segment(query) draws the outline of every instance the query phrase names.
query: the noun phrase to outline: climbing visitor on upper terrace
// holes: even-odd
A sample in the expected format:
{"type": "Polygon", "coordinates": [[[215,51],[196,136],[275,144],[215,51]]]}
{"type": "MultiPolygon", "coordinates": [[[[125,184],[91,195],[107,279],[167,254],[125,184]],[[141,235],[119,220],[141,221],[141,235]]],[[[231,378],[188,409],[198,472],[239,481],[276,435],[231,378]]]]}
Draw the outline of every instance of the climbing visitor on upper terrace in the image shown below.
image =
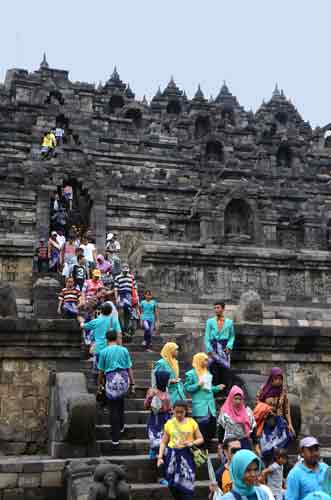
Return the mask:
{"type": "Polygon", "coordinates": [[[51,158],[56,155],[55,151],[57,145],[56,138],[53,132],[54,131],[48,130],[44,135],[42,139],[41,145],[41,149],[40,153],[43,160],[51,158]]]}
{"type": "Polygon", "coordinates": [[[224,317],[225,304],[222,300],[214,302],[215,316],[207,320],[205,331],[205,348],[209,358],[210,371],[213,376],[213,384],[217,385],[228,382],[225,377],[226,371],[230,366],[231,362],[231,352],[232,352],[235,339],[235,332],[233,322],[231,319],[224,317]]]}
{"type": "Polygon", "coordinates": [[[85,259],[83,254],[82,253],[78,253],[77,258],[77,264],[74,265],[72,269],[72,277],[74,278],[75,284],[75,285],[79,287],[80,290],[82,290],[84,283],[88,278],[88,271],[85,264],[85,259]]]}
{"type": "Polygon", "coordinates": [[[83,302],[87,302],[88,300],[96,295],[98,289],[103,287],[103,283],[101,280],[101,273],[98,269],[94,269],[92,273],[92,277],[91,279],[87,279],[84,283],[82,291],[82,296],[83,302]]]}
{"type": "Polygon", "coordinates": [[[84,237],[82,242],[80,246],[80,248],[82,248],[84,252],[84,256],[90,273],[95,269],[96,265],[96,248],[93,242],[92,243],[92,238],[86,237],[84,237]]]}

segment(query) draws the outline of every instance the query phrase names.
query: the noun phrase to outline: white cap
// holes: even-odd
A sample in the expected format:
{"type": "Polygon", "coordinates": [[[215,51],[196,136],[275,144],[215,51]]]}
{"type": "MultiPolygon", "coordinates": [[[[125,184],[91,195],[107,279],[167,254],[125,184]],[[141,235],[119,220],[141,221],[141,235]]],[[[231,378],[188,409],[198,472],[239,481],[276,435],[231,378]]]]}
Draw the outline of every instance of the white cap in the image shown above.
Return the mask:
{"type": "Polygon", "coordinates": [[[112,239],[114,235],[112,234],[114,233],[109,232],[107,235],[106,239],[107,241],[112,239]]]}
{"type": "Polygon", "coordinates": [[[309,448],[315,446],[320,446],[319,442],[318,441],[315,437],[309,436],[311,437],[306,437],[300,440],[300,449],[303,448],[309,448]]]}

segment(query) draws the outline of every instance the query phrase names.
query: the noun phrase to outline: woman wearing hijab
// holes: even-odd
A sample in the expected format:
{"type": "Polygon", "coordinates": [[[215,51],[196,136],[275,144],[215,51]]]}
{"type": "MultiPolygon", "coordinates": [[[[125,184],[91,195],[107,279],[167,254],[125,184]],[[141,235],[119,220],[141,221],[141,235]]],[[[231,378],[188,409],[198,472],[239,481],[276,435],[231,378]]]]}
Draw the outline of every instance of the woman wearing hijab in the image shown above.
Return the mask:
{"type": "Polygon", "coordinates": [[[172,405],[178,400],[185,400],[185,393],[184,386],[179,376],[179,364],[177,359],[178,355],[178,345],[173,342],[169,342],[164,345],[161,351],[161,359],[155,364],[154,369],[154,375],[158,371],[165,371],[169,373],[169,378],[168,389],[170,396],[172,405]]]}
{"type": "Polygon", "coordinates": [[[219,429],[219,440],[223,441],[230,438],[239,440],[241,444],[241,449],[252,449],[252,441],[254,446],[254,447],[258,449],[258,442],[256,436],[256,423],[251,409],[245,406],[244,394],[241,388],[235,385],[231,389],[231,390],[224,404],[221,409],[218,419],[219,429]]]}
{"type": "Polygon", "coordinates": [[[171,418],[171,413],[172,409],[169,395],[167,388],[170,376],[170,373],[166,371],[157,371],[155,374],[155,378],[156,386],[148,389],[144,403],[144,408],[151,411],[147,424],[147,430],[150,443],[150,450],[149,457],[152,459],[156,459],[163,433],[164,424],[171,418]]]}
{"type": "Polygon", "coordinates": [[[281,369],[282,368],[274,367],[271,372],[266,382],[257,393],[256,400],[256,406],[259,403],[265,403],[271,407],[275,416],[282,417],[287,423],[289,432],[295,437],[295,432],[292,423],[290,408],[287,391],[283,382],[283,373],[281,369]]]}
{"type": "Polygon", "coordinates": [[[273,408],[265,403],[258,403],[253,412],[257,427],[256,435],[259,439],[259,443],[261,451],[261,456],[266,464],[272,460],[274,450],[286,448],[291,440],[291,436],[289,432],[287,423],[283,417],[275,415],[273,412],[273,408]]]}
{"type": "Polygon", "coordinates": [[[262,469],[262,464],[259,458],[250,450],[240,450],[233,456],[230,467],[230,473],[232,481],[232,491],[226,494],[222,498],[225,500],[268,500],[268,494],[260,487],[256,485],[258,481],[258,477],[262,469]]]}
{"type": "Polygon", "coordinates": [[[193,369],[187,372],[184,387],[187,392],[191,394],[192,400],[192,417],[196,420],[199,425],[200,430],[204,438],[204,445],[206,449],[209,449],[211,441],[215,435],[216,429],[216,408],[214,394],[223,390],[225,386],[221,384],[222,385],[212,386],[212,376],[208,370],[208,355],[204,353],[198,353],[193,358],[193,362],[192,363],[193,369]]]}

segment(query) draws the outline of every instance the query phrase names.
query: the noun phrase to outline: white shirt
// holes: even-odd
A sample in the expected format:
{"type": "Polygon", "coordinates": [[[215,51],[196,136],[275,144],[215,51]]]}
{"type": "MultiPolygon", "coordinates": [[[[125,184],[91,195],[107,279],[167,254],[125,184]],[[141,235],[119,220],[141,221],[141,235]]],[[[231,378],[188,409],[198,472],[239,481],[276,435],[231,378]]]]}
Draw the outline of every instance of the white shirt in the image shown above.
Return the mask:
{"type": "Polygon", "coordinates": [[[82,244],[81,247],[84,251],[84,256],[87,261],[91,262],[95,261],[94,260],[93,252],[95,251],[95,246],[93,243],[89,243],[86,245],[82,244]]]}
{"type": "Polygon", "coordinates": [[[65,244],[66,240],[65,236],[63,235],[57,235],[57,242],[61,249],[62,249],[65,244]]]}

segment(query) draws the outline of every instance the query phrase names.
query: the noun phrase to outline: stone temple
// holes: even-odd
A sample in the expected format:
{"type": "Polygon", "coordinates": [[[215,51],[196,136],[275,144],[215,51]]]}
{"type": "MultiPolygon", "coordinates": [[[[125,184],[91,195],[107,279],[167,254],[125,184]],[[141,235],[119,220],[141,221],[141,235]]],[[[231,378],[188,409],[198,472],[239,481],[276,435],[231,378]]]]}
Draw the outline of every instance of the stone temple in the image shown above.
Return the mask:
{"type": "MultiPolygon", "coordinates": [[[[80,332],[72,321],[50,319],[44,308],[38,309],[36,273],[32,273],[33,254],[40,237],[48,238],[50,222],[50,200],[52,192],[70,182],[80,203],[72,214],[71,224],[88,224],[99,248],[103,248],[107,231],[116,231],[126,258],[142,283],[151,288],[161,303],[161,314],[166,334],[187,336],[188,342],[182,342],[184,360],[189,362],[193,347],[199,345],[205,318],[212,313],[211,303],[218,297],[229,303],[228,313],[238,319],[238,344],[233,363],[238,370],[252,370],[246,376],[254,381],[258,373],[265,375],[274,364],[284,367],[288,383],[301,406],[303,433],[317,433],[327,447],[331,428],[331,330],[331,155],[330,124],[312,129],[277,84],[270,99],[254,113],[243,108],[224,81],[216,98],[206,99],[200,86],[191,99],[177,85],[172,77],[164,89],[159,88],[151,101],[137,99],[129,84],[122,81],[116,67],[105,85],[70,81],[68,71],[50,68],[45,56],[38,70],[9,69],[0,88],[0,278],[3,287],[8,282],[15,293],[18,318],[0,320],[1,364],[0,451],[17,459],[0,461],[0,498],[52,498],[74,481],[76,464],[72,461],[69,484],[65,479],[68,458],[110,455],[102,422],[96,421],[96,451],[92,453],[54,426],[68,417],[57,415],[53,401],[61,399],[60,375],[64,372],[84,373],[80,352],[80,332]],[[45,131],[57,125],[67,129],[67,140],[57,151],[56,159],[40,160],[40,141],[45,131]],[[237,308],[241,295],[250,290],[257,292],[263,302],[263,316],[259,322],[240,321],[237,308]],[[18,459],[18,455],[33,455],[35,459],[18,459]],[[25,496],[29,490],[45,497],[25,496]]],[[[136,485],[135,498],[145,498],[142,483],[149,483],[152,492],[155,480],[149,478],[149,465],[134,447],[132,439],[147,439],[140,428],[145,418],[141,407],[132,403],[130,436],[126,438],[131,449],[123,451],[118,463],[129,453],[133,455],[128,478],[136,485]]],[[[138,378],[147,383],[146,362],[137,351],[138,378]]],[[[81,498],[76,491],[70,499],[81,498]]]]}

